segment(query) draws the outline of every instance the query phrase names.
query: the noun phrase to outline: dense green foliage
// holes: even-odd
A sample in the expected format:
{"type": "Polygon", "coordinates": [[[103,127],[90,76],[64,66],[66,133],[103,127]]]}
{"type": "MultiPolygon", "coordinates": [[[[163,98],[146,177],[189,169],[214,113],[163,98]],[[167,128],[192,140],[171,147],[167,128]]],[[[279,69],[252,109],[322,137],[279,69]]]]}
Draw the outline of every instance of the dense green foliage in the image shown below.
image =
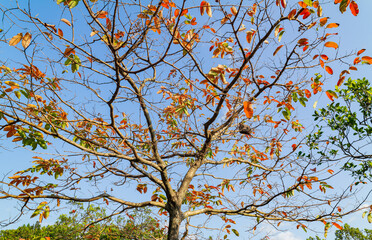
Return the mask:
{"type": "MultiPolygon", "coordinates": [[[[335,240],[372,240],[372,230],[365,229],[363,230],[358,229],[360,228],[355,228],[350,226],[347,224],[345,224],[342,230],[337,230],[335,233],[335,240]]],[[[317,236],[315,238],[311,237],[306,240],[323,240],[317,236]]]]}
{"type": "Polygon", "coordinates": [[[326,149],[326,152],[323,152],[325,159],[336,159],[340,152],[348,161],[344,164],[343,169],[351,172],[354,176],[358,177],[361,181],[365,179],[371,179],[372,175],[372,171],[371,150],[368,144],[371,142],[372,130],[372,88],[368,79],[348,79],[343,88],[336,87],[335,91],[330,91],[333,102],[315,112],[315,120],[320,120],[319,129],[316,133],[310,136],[310,142],[313,148],[317,148],[321,142],[332,145],[326,149]],[[331,135],[324,140],[324,126],[331,129],[331,135]]]}
{"type": "Polygon", "coordinates": [[[150,211],[146,209],[141,211],[137,210],[126,220],[120,217],[117,218],[105,219],[106,216],[105,209],[91,205],[86,208],[85,209],[81,204],[76,212],[76,210],[71,211],[68,215],[64,214],[60,215],[55,224],[46,226],[41,226],[38,221],[33,225],[24,225],[16,229],[4,230],[0,231],[0,240],[17,240],[21,239],[32,240],[67,240],[84,239],[107,240],[120,239],[124,240],[135,239],[165,239],[164,229],[160,229],[158,222],[150,216],[150,211]],[[89,225],[94,222],[98,222],[95,224],[89,225]]]}

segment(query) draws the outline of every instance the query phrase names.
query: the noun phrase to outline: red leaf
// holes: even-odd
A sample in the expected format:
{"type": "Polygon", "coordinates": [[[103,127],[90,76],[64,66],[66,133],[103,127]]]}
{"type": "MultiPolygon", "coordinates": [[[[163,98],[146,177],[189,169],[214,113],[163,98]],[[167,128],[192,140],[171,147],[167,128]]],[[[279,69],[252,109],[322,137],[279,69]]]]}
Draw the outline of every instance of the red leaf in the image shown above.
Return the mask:
{"type": "Polygon", "coordinates": [[[308,18],[311,14],[311,13],[307,8],[303,10],[300,15],[303,15],[303,19],[304,19],[308,18]]]}
{"type": "Polygon", "coordinates": [[[325,70],[330,74],[332,75],[333,73],[333,71],[331,67],[327,66],[325,66],[325,70]]]}
{"type": "Polygon", "coordinates": [[[327,61],[328,60],[328,56],[326,55],[321,55],[321,58],[327,61]]]}
{"type": "Polygon", "coordinates": [[[359,9],[357,3],[354,1],[353,0],[350,4],[350,9],[353,15],[356,16],[358,15],[359,11],[359,9]]]}
{"type": "Polygon", "coordinates": [[[294,17],[297,11],[295,10],[297,9],[293,9],[288,15],[288,19],[290,20],[294,19],[294,17]]]}
{"type": "Polygon", "coordinates": [[[249,117],[249,119],[252,118],[253,114],[253,104],[250,102],[245,101],[243,104],[244,104],[244,111],[248,119],[249,117]]]}
{"type": "Polygon", "coordinates": [[[357,52],[357,56],[358,56],[363,53],[366,49],[362,49],[357,52]]]}
{"type": "Polygon", "coordinates": [[[286,7],[287,3],[286,5],[286,0],[281,0],[281,4],[283,8],[287,8],[286,7]]]}

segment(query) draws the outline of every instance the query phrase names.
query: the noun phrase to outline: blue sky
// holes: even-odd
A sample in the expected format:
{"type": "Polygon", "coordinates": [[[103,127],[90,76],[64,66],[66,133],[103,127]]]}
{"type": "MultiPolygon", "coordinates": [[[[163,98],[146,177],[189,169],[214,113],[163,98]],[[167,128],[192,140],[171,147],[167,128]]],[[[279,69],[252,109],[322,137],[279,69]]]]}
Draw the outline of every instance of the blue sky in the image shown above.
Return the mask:
{"type": "MultiPolygon", "coordinates": [[[[358,1],[360,12],[359,16],[355,17],[348,11],[341,15],[338,11],[336,7],[324,9],[324,14],[333,16],[330,21],[340,23],[339,31],[339,37],[340,53],[348,52],[352,50],[358,50],[362,48],[367,48],[366,55],[372,56],[372,50],[371,46],[372,40],[372,32],[370,10],[372,7],[372,1],[364,0],[358,1]]],[[[0,149],[0,159],[2,166],[1,174],[5,174],[18,169],[22,169],[29,165],[32,156],[37,154],[20,146],[15,148],[6,140],[0,140],[5,149],[0,149]]],[[[271,239],[276,240],[301,240],[306,238],[306,236],[314,236],[313,233],[306,234],[301,230],[296,230],[294,226],[287,224],[286,227],[288,230],[283,232],[279,232],[274,228],[268,225],[263,227],[262,231],[266,231],[272,235],[271,239]]],[[[44,18],[55,19],[60,19],[60,16],[56,16],[53,11],[57,6],[49,0],[37,0],[37,9],[44,18]]],[[[369,226],[366,219],[361,219],[361,213],[344,218],[344,223],[348,223],[353,226],[364,227],[368,228],[369,226]]],[[[366,77],[372,80],[372,72],[370,66],[365,66],[360,68],[358,72],[353,72],[349,77],[356,78],[366,77]]],[[[3,59],[12,58],[13,62],[17,60],[13,58],[13,52],[9,52],[9,48],[4,48],[0,46],[0,53],[3,59]]],[[[4,210],[6,216],[9,212],[9,216],[14,213],[14,209],[9,207],[9,202],[0,202],[0,208],[4,210]]],[[[334,76],[329,78],[327,87],[331,88],[338,80],[336,73],[334,76]]],[[[314,228],[322,232],[323,230],[323,225],[319,224],[314,228]]],[[[24,219],[21,223],[28,222],[34,222],[35,220],[24,219]]],[[[333,235],[331,230],[328,239],[332,239],[333,235]]],[[[51,218],[45,223],[53,222],[53,218],[51,218]]],[[[10,1],[2,4],[10,4],[15,1],[10,1]]],[[[338,66],[331,66],[336,70],[338,66]]],[[[318,108],[324,104],[320,102],[318,108]]],[[[242,229],[241,235],[244,236],[242,229]]],[[[6,29],[6,26],[1,27],[6,29]]],[[[244,240],[244,237],[239,238],[244,240]]],[[[311,102],[309,105],[312,106],[311,102]]]]}

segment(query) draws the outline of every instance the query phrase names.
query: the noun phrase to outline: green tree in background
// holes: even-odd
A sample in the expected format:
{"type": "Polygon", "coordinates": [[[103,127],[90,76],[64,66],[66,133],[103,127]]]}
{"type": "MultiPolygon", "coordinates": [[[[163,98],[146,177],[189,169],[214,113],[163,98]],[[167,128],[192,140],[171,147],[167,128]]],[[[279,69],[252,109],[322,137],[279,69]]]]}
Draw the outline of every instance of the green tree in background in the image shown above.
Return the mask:
{"type": "MultiPolygon", "coordinates": [[[[361,230],[359,228],[355,228],[350,226],[347,224],[345,224],[342,230],[337,230],[335,233],[335,240],[372,240],[372,230],[367,229],[361,230]]],[[[311,237],[307,238],[307,240],[323,240],[317,236],[315,238],[311,237]]]]}
{"type": "Polygon", "coordinates": [[[21,239],[32,240],[71,240],[84,239],[107,240],[120,239],[125,240],[132,239],[151,240],[158,239],[158,240],[166,238],[165,230],[159,226],[159,222],[150,216],[151,210],[145,209],[135,210],[126,221],[123,217],[111,218],[107,218],[105,209],[97,206],[90,205],[86,208],[81,204],[77,204],[79,209],[71,211],[69,214],[61,214],[55,224],[42,227],[38,221],[33,225],[28,224],[14,229],[0,231],[0,240],[17,240],[21,239]]]}
{"type": "Polygon", "coordinates": [[[335,91],[327,91],[333,102],[325,107],[320,109],[315,112],[315,120],[320,120],[319,126],[319,131],[310,137],[314,148],[319,148],[321,144],[331,145],[321,152],[325,159],[333,159],[333,161],[347,159],[342,168],[353,173],[351,174],[360,180],[357,184],[362,183],[366,180],[372,180],[372,160],[371,162],[372,152],[370,147],[372,132],[372,88],[370,82],[365,79],[349,79],[345,82],[344,87],[336,87],[335,91]],[[331,129],[331,134],[326,135],[324,129],[331,129]]]}

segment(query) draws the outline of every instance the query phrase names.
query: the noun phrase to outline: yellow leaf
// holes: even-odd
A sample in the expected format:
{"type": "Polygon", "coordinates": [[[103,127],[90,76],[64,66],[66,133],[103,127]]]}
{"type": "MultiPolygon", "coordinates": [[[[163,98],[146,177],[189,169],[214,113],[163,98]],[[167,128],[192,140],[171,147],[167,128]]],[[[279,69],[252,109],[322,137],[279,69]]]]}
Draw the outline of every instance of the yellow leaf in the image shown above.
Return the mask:
{"type": "Polygon", "coordinates": [[[22,46],[26,49],[30,44],[32,36],[31,34],[27,32],[23,37],[22,40],[22,46]]]}
{"type": "Polygon", "coordinates": [[[9,41],[9,45],[12,46],[14,46],[18,44],[22,39],[23,35],[22,33],[18,33],[17,35],[13,36],[11,40],[9,41]]]}

